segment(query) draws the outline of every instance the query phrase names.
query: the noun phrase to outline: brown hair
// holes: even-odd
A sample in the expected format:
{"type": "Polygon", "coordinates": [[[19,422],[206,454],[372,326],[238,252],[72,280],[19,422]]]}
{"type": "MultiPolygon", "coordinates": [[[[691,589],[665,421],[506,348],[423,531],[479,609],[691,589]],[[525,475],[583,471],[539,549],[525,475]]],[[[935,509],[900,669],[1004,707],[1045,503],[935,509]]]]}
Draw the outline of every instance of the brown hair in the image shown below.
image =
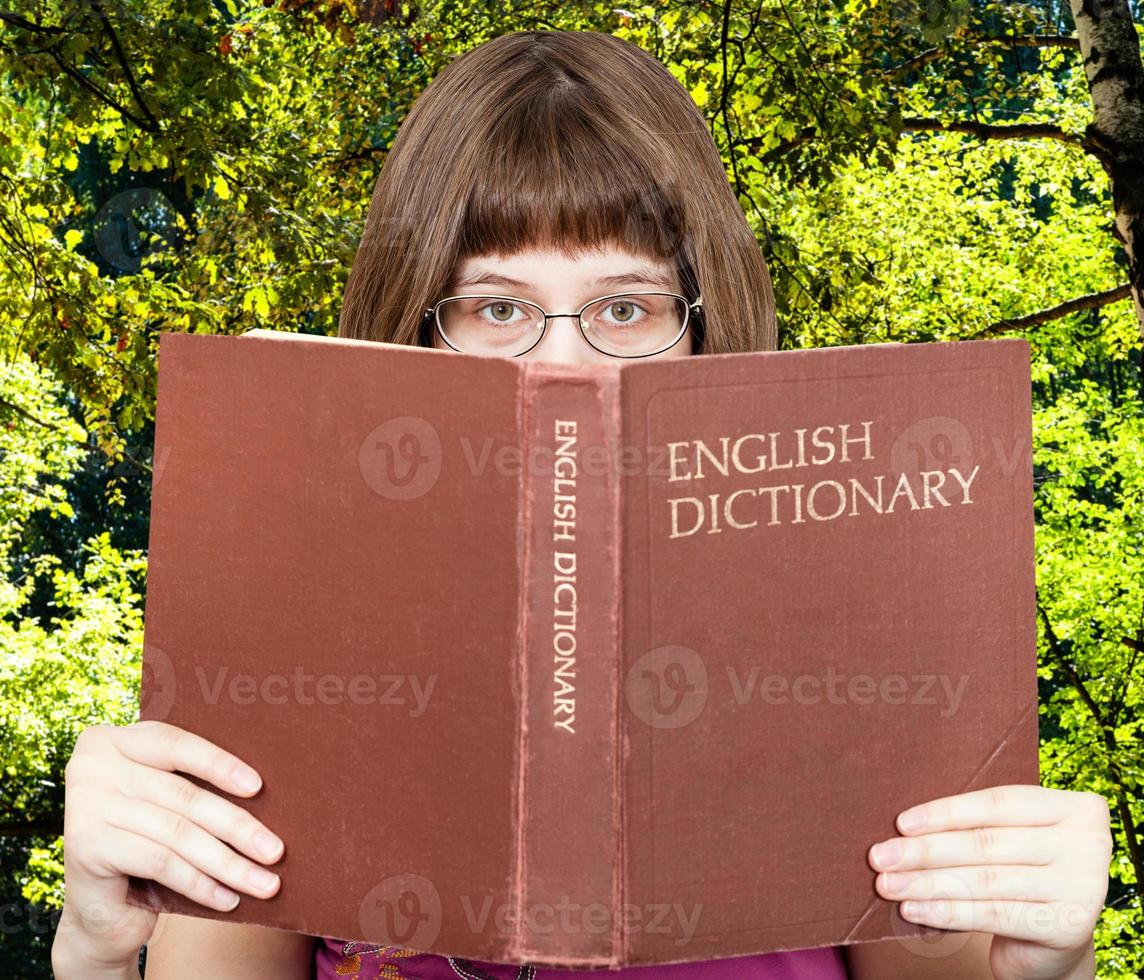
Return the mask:
{"type": "Polygon", "coordinates": [[[704,309],[696,349],[700,354],[775,349],[776,335],[773,290],[763,255],[729,185],[724,165],[696,103],[663,64],[634,44],[604,33],[585,31],[521,31],[503,35],[464,53],[445,67],[418,98],[400,128],[376,183],[358,251],[347,282],[339,324],[339,336],[398,343],[429,344],[421,315],[438,297],[459,261],[477,254],[507,255],[526,247],[547,247],[568,254],[613,242],[643,257],[673,258],[689,301],[701,294],[704,309]]]}

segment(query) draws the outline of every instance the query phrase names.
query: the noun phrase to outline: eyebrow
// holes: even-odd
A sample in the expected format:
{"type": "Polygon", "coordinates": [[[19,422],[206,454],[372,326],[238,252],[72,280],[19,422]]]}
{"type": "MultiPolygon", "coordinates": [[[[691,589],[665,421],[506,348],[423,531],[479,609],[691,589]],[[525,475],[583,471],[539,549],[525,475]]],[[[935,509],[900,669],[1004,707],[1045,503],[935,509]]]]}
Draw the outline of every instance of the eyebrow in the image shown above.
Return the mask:
{"type": "MultiPolygon", "coordinates": [[[[622,273],[599,277],[588,284],[594,286],[616,286],[635,283],[644,283],[658,285],[666,289],[674,289],[676,284],[668,273],[659,271],[646,267],[640,267],[622,273]]],[[[530,290],[534,288],[532,284],[486,270],[478,270],[466,276],[455,278],[445,285],[447,289],[484,284],[501,285],[524,290],[530,290]]]]}

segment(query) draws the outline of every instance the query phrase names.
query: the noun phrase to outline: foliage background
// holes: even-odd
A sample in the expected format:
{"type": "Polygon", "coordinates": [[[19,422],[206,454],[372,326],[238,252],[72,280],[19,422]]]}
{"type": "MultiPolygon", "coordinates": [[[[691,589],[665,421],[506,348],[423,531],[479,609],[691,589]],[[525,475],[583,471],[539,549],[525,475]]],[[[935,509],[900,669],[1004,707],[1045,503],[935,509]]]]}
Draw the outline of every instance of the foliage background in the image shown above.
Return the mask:
{"type": "MultiPolygon", "coordinates": [[[[497,34],[524,28],[600,30],[630,39],[663,60],[701,106],[775,278],[782,347],[1025,336],[1033,355],[1042,775],[1047,786],[1102,792],[1110,801],[1116,845],[1097,943],[1101,977],[1144,976],[1141,705],[1144,644],[1144,437],[1142,329],[1128,297],[1125,253],[1112,233],[1109,179],[1084,137],[1093,113],[1067,4],[967,0],[650,2],[620,9],[594,3],[475,2],[410,4],[340,0],[54,0],[10,3],[0,14],[0,754],[0,973],[47,977],[53,915],[62,901],[62,771],[78,731],[93,722],[133,719],[140,669],[157,339],[160,331],[235,333],[253,326],[334,334],[341,291],[385,151],[415,97],[450,58],[497,34]]],[[[1126,4],[1140,32],[1141,8],[1126,4]]]]}

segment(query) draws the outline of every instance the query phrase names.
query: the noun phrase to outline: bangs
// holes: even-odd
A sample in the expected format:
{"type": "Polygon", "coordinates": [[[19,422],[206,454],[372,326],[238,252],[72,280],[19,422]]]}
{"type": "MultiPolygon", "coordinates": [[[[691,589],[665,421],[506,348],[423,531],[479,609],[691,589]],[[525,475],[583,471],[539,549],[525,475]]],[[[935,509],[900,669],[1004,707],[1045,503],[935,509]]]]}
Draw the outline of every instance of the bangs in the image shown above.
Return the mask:
{"type": "Polygon", "coordinates": [[[481,254],[507,254],[525,248],[545,248],[571,255],[613,244],[643,257],[674,261],[679,269],[685,268],[686,217],[674,194],[660,184],[632,148],[647,145],[647,134],[626,133],[616,127],[616,115],[597,105],[584,105],[570,87],[557,84],[540,97],[511,104],[489,130],[489,144],[480,155],[480,171],[472,175],[460,239],[458,259],[481,254]]]}
{"type": "Polygon", "coordinates": [[[575,262],[590,253],[615,249],[678,273],[679,292],[694,311],[695,354],[776,349],[774,296],[763,253],[740,205],[703,112],[668,68],[633,42],[595,31],[526,30],[501,34],[452,59],[430,82],[399,126],[377,181],[339,315],[339,337],[433,346],[425,314],[457,274],[458,263],[483,255],[505,259],[525,251],[542,250],[575,262]]]}

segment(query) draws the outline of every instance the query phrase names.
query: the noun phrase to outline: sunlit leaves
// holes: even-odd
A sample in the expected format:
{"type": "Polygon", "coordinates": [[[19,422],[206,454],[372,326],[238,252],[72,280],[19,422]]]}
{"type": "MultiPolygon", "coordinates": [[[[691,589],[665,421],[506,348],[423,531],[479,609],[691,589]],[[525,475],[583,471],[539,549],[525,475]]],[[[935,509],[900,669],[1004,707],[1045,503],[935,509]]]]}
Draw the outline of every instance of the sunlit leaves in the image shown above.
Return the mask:
{"type": "MultiPolygon", "coordinates": [[[[0,519],[0,640],[9,659],[0,665],[0,716],[15,811],[50,812],[69,742],[85,721],[126,719],[137,678],[142,558],[96,533],[80,558],[23,550],[33,520],[71,521],[80,506],[65,490],[90,445],[117,462],[154,413],[157,336],[165,330],[233,334],[254,326],[332,333],[373,184],[402,119],[431,78],[460,53],[507,31],[530,28],[605,31],[657,56],[700,107],[773,275],[784,347],[963,339],[1004,334],[1006,321],[1118,285],[1124,257],[1111,231],[1107,174],[1078,147],[1044,140],[994,140],[909,130],[910,119],[1049,124],[1082,134],[1092,115],[1065,4],[843,0],[822,4],[767,0],[757,3],[521,4],[492,1],[418,5],[380,0],[145,0],[104,4],[111,32],[84,0],[18,1],[5,9],[56,34],[0,22],[0,361],[0,519]],[[51,591],[56,622],[30,614],[34,590],[51,591]]],[[[1051,785],[1132,795],[1130,810],[1140,822],[1140,670],[1123,638],[1138,635],[1142,602],[1140,327],[1128,302],[1031,325],[1036,433],[1038,597],[1063,648],[1041,634],[1043,772],[1051,785]],[[1061,657],[1102,701],[1119,705],[1112,750],[1061,657]]],[[[1116,887],[1097,934],[1102,976],[1137,976],[1144,926],[1122,825],[1112,869],[1116,887]]],[[[59,859],[49,842],[31,854],[25,896],[57,902],[59,859]]],[[[148,479],[145,458],[100,489],[113,500],[148,479]]]]}

